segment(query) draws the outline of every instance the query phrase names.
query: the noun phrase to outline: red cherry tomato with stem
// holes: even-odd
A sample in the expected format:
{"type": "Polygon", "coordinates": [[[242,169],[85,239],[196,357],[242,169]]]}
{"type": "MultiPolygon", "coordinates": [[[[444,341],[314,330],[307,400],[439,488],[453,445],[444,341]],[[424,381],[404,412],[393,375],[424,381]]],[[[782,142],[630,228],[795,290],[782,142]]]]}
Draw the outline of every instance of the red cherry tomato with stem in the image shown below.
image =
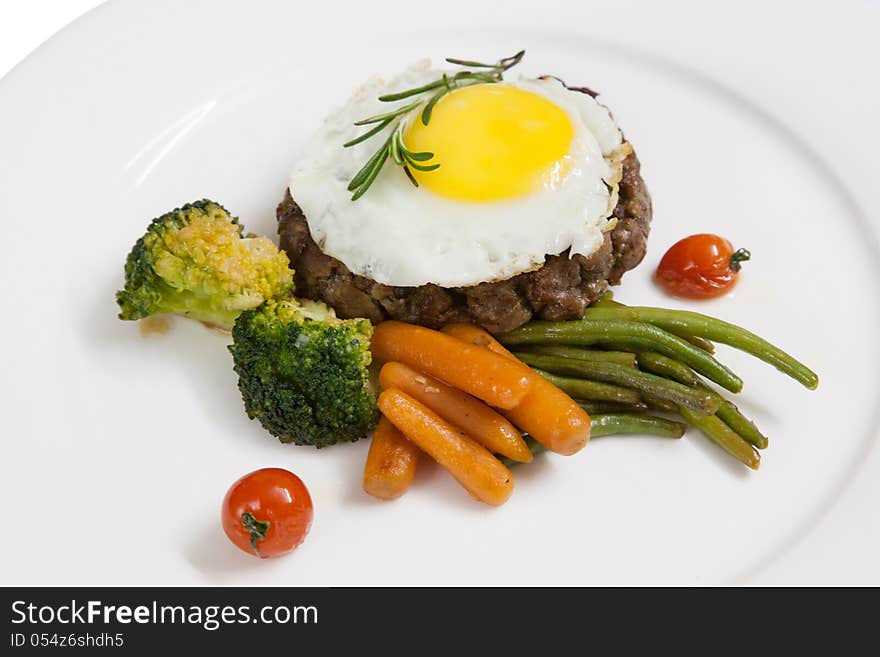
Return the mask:
{"type": "Polygon", "coordinates": [[[737,283],[741,263],[750,259],[750,252],[745,249],[735,250],[728,240],[713,234],[695,234],[676,242],[665,254],[658,265],[655,275],[656,282],[669,293],[675,296],[693,299],[705,299],[717,297],[728,292],[737,283]]]}
{"type": "Polygon", "coordinates": [[[224,499],[222,509],[222,524],[227,537],[242,550],[262,558],[280,556],[291,551],[302,543],[310,528],[313,516],[312,500],[304,483],[294,473],[278,468],[263,468],[244,476],[231,486],[224,499]]]}

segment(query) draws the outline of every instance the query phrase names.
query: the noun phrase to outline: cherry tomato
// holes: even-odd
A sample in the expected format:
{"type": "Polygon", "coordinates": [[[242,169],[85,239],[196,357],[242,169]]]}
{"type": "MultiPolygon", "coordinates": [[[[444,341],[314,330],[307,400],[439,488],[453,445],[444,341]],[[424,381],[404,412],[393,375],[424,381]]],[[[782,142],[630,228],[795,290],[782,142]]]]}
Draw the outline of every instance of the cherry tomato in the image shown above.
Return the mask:
{"type": "Polygon", "coordinates": [[[719,296],[730,290],[735,284],[738,278],[741,262],[749,260],[750,252],[744,249],[735,250],[728,240],[713,234],[696,234],[685,238],[674,244],[665,254],[661,260],[655,274],[655,280],[669,293],[676,296],[695,299],[705,299],[719,296]]]}
{"type": "Polygon", "coordinates": [[[305,485],[295,474],[281,468],[263,468],[244,476],[232,485],[224,498],[222,510],[222,523],[225,533],[234,544],[244,551],[262,558],[278,556],[288,553],[302,543],[310,528],[313,516],[312,500],[305,485]]]}

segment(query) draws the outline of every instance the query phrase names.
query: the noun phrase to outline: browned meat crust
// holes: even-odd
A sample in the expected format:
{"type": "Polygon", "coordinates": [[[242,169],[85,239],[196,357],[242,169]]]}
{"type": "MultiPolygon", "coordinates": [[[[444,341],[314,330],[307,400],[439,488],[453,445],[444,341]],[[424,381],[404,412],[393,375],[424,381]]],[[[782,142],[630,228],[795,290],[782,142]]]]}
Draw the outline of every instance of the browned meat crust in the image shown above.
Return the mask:
{"type": "Polygon", "coordinates": [[[616,227],[606,235],[603,245],[588,257],[577,254],[569,258],[569,252],[548,256],[543,267],[506,280],[467,287],[445,288],[431,284],[415,287],[388,286],[351,273],[343,263],[323,253],[311,237],[305,216],[288,191],[277,209],[278,228],[281,248],[286,251],[294,268],[298,295],[322,301],[333,307],[341,318],[364,317],[376,322],[390,318],[437,328],[454,321],[468,321],[476,323],[495,333],[511,330],[534,318],[553,320],[576,319],[582,317],[586,307],[603,293],[609,285],[618,285],[623,274],[640,263],[645,254],[652,213],[651,199],[640,173],[640,163],[634,152],[623,162],[623,174],[619,189],[619,201],[613,212],[618,221],[616,227]]]}

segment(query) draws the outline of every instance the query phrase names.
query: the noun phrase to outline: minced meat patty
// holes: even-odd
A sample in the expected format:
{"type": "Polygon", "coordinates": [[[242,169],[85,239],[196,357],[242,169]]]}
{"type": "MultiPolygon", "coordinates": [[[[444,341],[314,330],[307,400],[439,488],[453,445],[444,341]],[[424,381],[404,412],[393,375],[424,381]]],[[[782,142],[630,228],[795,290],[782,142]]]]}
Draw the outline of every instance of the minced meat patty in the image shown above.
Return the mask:
{"type": "Polygon", "coordinates": [[[588,257],[578,254],[570,257],[568,250],[559,255],[549,255],[541,268],[505,280],[465,287],[446,288],[431,284],[414,287],[389,286],[352,273],[342,262],[323,253],[311,237],[305,216],[288,191],[277,209],[280,245],[287,253],[295,270],[296,291],[299,296],[322,301],[333,307],[341,318],[365,317],[375,323],[390,318],[435,328],[454,322],[465,321],[476,323],[494,333],[511,330],[533,319],[568,320],[581,318],[587,306],[598,298],[609,286],[618,284],[623,274],[640,263],[645,254],[652,213],[651,199],[640,173],[640,163],[634,152],[624,160],[618,203],[613,212],[618,225],[606,234],[604,244],[588,257]]]}

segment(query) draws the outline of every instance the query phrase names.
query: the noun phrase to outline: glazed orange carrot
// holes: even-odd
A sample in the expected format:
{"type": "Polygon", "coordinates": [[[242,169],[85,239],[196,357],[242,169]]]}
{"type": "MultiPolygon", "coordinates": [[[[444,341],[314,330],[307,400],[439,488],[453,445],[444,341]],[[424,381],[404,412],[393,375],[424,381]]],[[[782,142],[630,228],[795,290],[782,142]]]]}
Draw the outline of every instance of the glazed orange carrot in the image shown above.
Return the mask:
{"type": "Polygon", "coordinates": [[[474,324],[468,323],[455,323],[446,325],[442,328],[442,332],[475,345],[487,348],[497,354],[519,362],[514,355],[499,342],[486,330],[474,324]]]}
{"type": "Polygon", "coordinates": [[[565,393],[550,382],[536,374],[533,388],[516,408],[503,412],[508,419],[550,450],[563,455],[571,455],[583,448],[590,439],[591,421],[587,412],[565,393]]]}
{"type": "MultiPolygon", "coordinates": [[[[589,440],[591,423],[589,415],[569,396],[547,380],[528,369],[532,383],[529,393],[513,408],[501,412],[518,427],[528,433],[549,450],[566,455],[574,454],[585,446],[589,440]]],[[[517,362],[524,368],[529,369],[520,362],[485,330],[472,324],[452,324],[443,328],[444,332],[470,344],[478,345],[517,362]]]]}
{"type": "Polygon", "coordinates": [[[505,358],[472,344],[466,344],[454,337],[423,327],[396,321],[386,321],[376,325],[371,342],[371,351],[374,359],[381,362],[401,362],[433,376],[496,407],[506,409],[513,408],[525,397],[532,379],[528,373],[505,358]]]}
{"type": "Polygon", "coordinates": [[[378,498],[388,500],[395,499],[407,491],[414,478],[420,449],[405,437],[390,421],[382,416],[374,432],[364,469],[363,486],[366,493],[378,498]]]}
{"type": "Polygon", "coordinates": [[[427,407],[400,390],[392,387],[379,394],[378,403],[380,411],[409,439],[446,469],[473,497],[487,504],[497,506],[503,504],[511,495],[514,485],[513,475],[510,470],[481,445],[469,437],[464,432],[448,423],[427,407]]]}
{"type": "Polygon", "coordinates": [[[389,362],[382,367],[379,377],[380,386],[384,389],[395,387],[422,403],[453,425],[462,429],[471,437],[492,452],[500,454],[519,462],[529,462],[534,457],[517,429],[506,419],[483,402],[428,375],[423,374],[401,363],[389,362]]]}

